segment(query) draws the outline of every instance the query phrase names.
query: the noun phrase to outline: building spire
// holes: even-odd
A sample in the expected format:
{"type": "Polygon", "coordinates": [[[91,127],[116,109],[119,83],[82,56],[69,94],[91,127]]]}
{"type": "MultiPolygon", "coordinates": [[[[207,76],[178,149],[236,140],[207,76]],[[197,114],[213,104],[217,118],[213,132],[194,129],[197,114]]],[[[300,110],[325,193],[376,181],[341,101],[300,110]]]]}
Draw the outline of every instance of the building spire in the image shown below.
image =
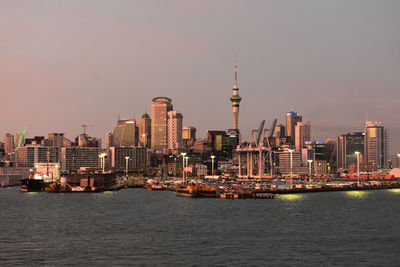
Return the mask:
{"type": "Polygon", "coordinates": [[[234,89],[237,89],[237,76],[238,68],[237,57],[235,57],[235,65],[234,80],[234,89]]]}

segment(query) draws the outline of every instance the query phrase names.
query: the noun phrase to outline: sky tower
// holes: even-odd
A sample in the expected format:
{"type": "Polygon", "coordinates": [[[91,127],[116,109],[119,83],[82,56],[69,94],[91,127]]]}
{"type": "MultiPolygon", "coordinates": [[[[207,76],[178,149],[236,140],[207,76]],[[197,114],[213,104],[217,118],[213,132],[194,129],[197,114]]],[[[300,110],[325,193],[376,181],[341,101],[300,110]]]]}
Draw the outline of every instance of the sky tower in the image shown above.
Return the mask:
{"type": "Polygon", "coordinates": [[[233,129],[238,131],[238,126],[239,108],[239,104],[241,100],[241,98],[239,95],[239,89],[237,86],[237,72],[238,68],[237,64],[237,60],[235,60],[235,66],[234,81],[233,94],[230,98],[231,102],[232,102],[233,120],[233,129]]]}

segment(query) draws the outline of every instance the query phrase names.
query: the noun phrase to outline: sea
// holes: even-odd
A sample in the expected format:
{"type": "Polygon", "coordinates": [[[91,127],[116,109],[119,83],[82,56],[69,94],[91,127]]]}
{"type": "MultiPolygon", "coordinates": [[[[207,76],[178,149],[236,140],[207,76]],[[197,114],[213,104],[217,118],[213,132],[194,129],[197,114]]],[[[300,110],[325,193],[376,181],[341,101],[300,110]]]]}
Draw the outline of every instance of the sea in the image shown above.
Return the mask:
{"type": "Polygon", "coordinates": [[[171,191],[148,191],[144,189],[125,189],[114,192],[90,193],[69,193],[59,194],[42,192],[21,193],[18,186],[0,190],[0,265],[5,266],[60,266],[64,265],[81,266],[400,266],[400,189],[365,191],[331,192],[277,195],[275,199],[191,199],[177,196],[171,191]]]}

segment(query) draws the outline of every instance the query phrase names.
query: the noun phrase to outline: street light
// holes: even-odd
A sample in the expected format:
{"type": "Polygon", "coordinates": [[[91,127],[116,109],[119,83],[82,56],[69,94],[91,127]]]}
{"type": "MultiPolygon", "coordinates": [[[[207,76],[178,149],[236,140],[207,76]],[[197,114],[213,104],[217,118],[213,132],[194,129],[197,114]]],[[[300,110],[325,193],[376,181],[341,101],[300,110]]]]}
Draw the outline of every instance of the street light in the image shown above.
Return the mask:
{"type": "Polygon", "coordinates": [[[212,164],[212,174],[210,175],[214,175],[214,163],[215,155],[213,155],[211,156],[212,164]]]}
{"type": "Polygon", "coordinates": [[[183,184],[185,181],[185,168],[184,170],[185,166],[185,157],[187,153],[183,152],[180,154],[182,155],[183,165],[183,175],[182,173],[183,184]]]}
{"type": "Polygon", "coordinates": [[[311,182],[311,175],[312,169],[311,165],[313,161],[314,160],[310,159],[308,160],[309,166],[309,179],[311,182]]]}
{"type": "Polygon", "coordinates": [[[131,157],[127,156],[125,157],[126,163],[126,175],[124,176],[128,177],[128,162],[130,158],[131,157]]]}
{"type": "Polygon", "coordinates": [[[360,153],[361,152],[357,151],[355,153],[357,156],[357,185],[359,188],[359,175],[360,177],[359,168],[359,157],[360,153]]]}
{"type": "Polygon", "coordinates": [[[101,165],[102,171],[104,174],[105,168],[105,156],[108,154],[104,153],[101,153],[99,156],[101,163],[100,161],[101,165]]]}
{"type": "Polygon", "coordinates": [[[289,149],[290,157],[290,189],[292,189],[293,175],[293,155],[292,157],[294,150],[295,149],[289,149]]]}
{"type": "Polygon", "coordinates": [[[397,163],[398,166],[396,167],[400,167],[400,153],[397,154],[398,160],[398,165],[397,163]]]}
{"type": "MultiPolygon", "coordinates": [[[[189,157],[187,157],[189,156],[185,157],[186,161],[186,167],[188,167],[188,161],[189,157]]],[[[186,172],[186,179],[188,175],[186,172]]]]}

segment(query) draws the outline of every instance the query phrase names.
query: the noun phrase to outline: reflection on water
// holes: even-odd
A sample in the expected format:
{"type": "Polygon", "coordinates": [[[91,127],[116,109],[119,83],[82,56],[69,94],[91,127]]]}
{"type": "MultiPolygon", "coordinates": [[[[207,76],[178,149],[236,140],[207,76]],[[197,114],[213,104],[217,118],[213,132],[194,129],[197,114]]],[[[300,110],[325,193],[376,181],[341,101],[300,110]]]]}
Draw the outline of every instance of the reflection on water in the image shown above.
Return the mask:
{"type": "Polygon", "coordinates": [[[388,191],[392,193],[399,194],[400,194],[400,188],[396,188],[394,189],[389,189],[388,191]]]}
{"type": "Polygon", "coordinates": [[[368,192],[362,191],[347,191],[345,192],[347,196],[354,198],[365,198],[367,196],[368,192]]]}
{"type": "Polygon", "coordinates": [[[305,197],[304,196],[303,194],[284,194],[282,195],[278,195],[279,198],[285,200],[292,201],[299,200],[305,197]]]}

